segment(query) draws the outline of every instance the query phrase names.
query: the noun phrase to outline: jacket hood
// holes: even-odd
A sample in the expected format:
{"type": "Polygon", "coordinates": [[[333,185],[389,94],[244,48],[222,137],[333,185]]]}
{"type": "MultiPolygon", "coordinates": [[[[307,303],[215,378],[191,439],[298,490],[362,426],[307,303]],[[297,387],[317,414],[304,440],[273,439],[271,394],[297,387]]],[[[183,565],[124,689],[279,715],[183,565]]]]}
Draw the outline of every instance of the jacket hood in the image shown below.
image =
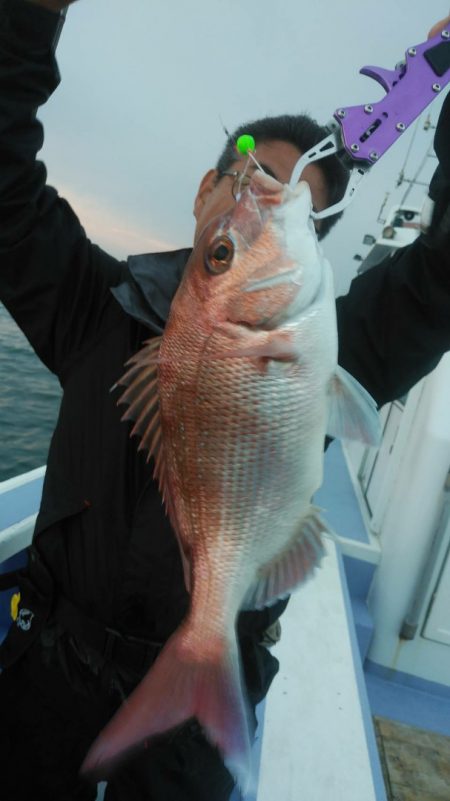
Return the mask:
{"type": "Polygon", "coordinates": [[[124,280],[117,286],[110,289],[113,295],[127,314],[148,327],[156,334],[162,334],[169,314],[171,303],[181,280],[186,264],[191,253],[191,249],[181,249],[176,251],[137,255],[128,257],[124,280]]]}

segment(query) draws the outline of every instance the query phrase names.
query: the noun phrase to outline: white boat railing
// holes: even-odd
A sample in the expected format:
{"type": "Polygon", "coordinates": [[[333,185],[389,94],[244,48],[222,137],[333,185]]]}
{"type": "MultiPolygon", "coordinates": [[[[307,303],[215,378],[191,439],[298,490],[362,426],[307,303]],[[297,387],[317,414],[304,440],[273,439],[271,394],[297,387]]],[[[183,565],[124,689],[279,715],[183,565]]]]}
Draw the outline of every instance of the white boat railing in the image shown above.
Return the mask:
{"type": "MultiPolygon", "coordinates": [[[[31,543],[36,518],[41,486],[46,468],[43,466],[0,483],[0,564],[26,547],[31,543]],[[35,490],[25,507],[30,505],[34,507],[31,514],[24,513],[24,503],[25,493],[29,494],[31,489],[35,490]]],[[[26,511],[32,511],[29,507],[26,511]]]]}

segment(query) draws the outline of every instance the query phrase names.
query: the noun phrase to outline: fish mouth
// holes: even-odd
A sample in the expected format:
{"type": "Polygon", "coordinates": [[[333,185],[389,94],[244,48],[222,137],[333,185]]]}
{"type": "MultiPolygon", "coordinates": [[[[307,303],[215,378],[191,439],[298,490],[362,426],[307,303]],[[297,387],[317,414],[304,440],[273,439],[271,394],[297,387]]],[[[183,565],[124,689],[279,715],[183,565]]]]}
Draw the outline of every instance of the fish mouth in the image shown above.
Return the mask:
{"type": "Polygon", "coordinates": [[[321,263],[314,238],[309,229],[309,217],[311,206],[311,197],[308,185],[303,181],[293,190],[265,173],[255,173],[247,189],[238,202],[230,221],[230,230],[235,233],[243,265],[248,271],[247,275],[242,271],[241,276],[243,280],[239,288],[240,300],[234,295],[229,308],[233,320],[247,330],[262,328],[270,330],[280,325],[292,323],[317,297],[322,281],[321,263]],[[253,255],[246,263],[244,255],[253,249],[253,255]]]}

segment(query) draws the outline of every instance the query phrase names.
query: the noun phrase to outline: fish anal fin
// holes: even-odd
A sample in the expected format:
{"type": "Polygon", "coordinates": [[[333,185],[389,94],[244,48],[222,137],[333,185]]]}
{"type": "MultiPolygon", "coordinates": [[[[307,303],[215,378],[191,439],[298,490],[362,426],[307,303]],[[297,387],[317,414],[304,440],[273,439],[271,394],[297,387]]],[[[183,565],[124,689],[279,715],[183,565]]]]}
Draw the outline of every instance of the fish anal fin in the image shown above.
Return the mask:
{"type": "Polygon", "coordinates": [[[321,519],[318,508],[312,507],[309,512],[302,520],[296,536],[281,554],[277,558],[261,568],[256,582],[252,585],[244,600],[243,609],[261,609],[274,603],[278,600],[287,596],[298,586],[311,576],[325,554],[325,550],[322,541],[322,532],[328,532],[327,526],[321,519]]]}
{"type": "Polygon", "coordinates": [[[378,445],[381,439],[381,425],[375,401],[371,396],[354,377],[341,367],[338,366],[330,383],[329,392],[330,408],[327,429],[327,434],[333,437],[359,440],[369,445],[378,445]]]}

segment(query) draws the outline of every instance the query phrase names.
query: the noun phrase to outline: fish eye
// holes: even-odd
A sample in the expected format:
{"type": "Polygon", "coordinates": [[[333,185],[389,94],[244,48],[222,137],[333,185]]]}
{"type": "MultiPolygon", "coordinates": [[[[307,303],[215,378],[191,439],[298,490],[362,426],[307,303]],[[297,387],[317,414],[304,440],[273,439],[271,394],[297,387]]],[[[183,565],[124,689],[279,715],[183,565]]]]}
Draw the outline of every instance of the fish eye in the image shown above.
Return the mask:
{"type": "Polygon", "coordinates": [[[231,266],[234,255],[234,245],[232,240],[226,236],[221,236],[213,241],[207,249],[205,257],[205,266],[208,272],[215,275],[221,274],[227,271],[231,266]]]}

